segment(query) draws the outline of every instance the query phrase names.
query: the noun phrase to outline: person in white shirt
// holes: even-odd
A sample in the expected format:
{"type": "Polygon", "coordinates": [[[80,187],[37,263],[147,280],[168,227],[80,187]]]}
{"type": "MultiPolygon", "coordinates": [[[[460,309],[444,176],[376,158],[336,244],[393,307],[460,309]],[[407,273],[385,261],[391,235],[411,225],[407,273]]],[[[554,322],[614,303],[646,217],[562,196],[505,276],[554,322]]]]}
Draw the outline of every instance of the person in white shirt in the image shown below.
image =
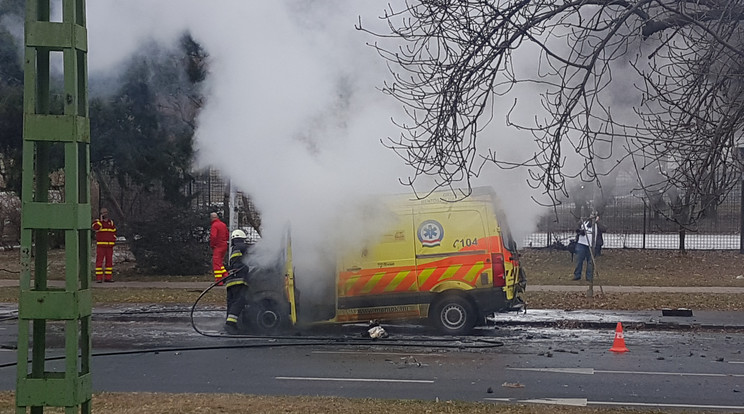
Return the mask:
{"type": "Polygon", "coordinates": [[[593,281],[593,272],[594,264],[592,259],[591,250],[593,243],[593,220],[591,217],[589,220],[582,222],[577,231],[577,242],[576,249],[577,263],[574,272],[573,280],[577,281],[582,279],[582,275],[584,262],[586,261],[586,281],[593,281]]]}

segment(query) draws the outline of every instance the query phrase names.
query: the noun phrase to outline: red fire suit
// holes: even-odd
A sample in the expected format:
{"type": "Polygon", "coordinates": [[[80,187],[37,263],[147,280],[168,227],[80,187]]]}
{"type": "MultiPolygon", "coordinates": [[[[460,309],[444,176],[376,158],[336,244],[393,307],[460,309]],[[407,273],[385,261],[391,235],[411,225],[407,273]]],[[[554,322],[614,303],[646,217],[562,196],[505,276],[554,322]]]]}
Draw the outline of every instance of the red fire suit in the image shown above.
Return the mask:
{"type": "Polygon", "coordinates": [[[93,221],[92,228],[96,233],[96,255],[95,274],[97,283],[105,280],[107,282],[113,282],[112,274],[113,272],[113,250],[116,240],[116,227],[112,219],[107,219],[103,220],[97,219],[93,221]]]}
{"type": "Polygon", "coordinates": [[[218,219],[214,219],[211,224],[210,237],[210,246],[213,253],[212,262],[215,282],[219,281],[227,275],[227,270],[225,269],[224,262],[228,247],[229,235],[227,227],[225,223],[218,219]]]}

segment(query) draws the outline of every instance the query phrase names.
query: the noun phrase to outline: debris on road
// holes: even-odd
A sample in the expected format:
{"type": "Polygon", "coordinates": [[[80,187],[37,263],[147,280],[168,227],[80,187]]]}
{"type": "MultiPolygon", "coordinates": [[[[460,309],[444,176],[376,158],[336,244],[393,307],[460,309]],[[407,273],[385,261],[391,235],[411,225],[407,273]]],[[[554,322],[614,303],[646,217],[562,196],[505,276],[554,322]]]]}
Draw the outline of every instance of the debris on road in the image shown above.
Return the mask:
{"type": "Polygon", "coordinates": [[[509,388],[522,388],[526,387],[522,384],[517,382],[509,383],[511,382],[504,382],[502,385],[502,387],[509,388]]]}

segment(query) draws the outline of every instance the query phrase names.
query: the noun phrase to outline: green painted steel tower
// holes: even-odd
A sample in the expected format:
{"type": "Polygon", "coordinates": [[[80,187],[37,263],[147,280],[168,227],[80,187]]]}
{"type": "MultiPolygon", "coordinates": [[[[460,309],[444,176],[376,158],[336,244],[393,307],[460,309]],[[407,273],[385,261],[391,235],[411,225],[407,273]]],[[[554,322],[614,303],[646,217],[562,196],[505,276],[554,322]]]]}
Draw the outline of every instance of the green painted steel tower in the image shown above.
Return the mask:
{"type": "Polygon", "coordinates": [[[87,31],[85,21],[85,0],[56,0],[62,7],[62,21],[50,21],[50,0],[26,0],[25,37],[23,161],[21,251],[22,271],[20,281],[16,413],[44,413],[44,407],[65,407],[66,414],[91,412],[91,332],[90,247],[91,229],[89,131],[87,88],[87,31]],[[63,232],[65,251],[64,288],[52,287],[48,282],[48,247],[50,232],[63,232]],[[64,329],[65,347],[64,361],[60,364],[47,362],[47,334],[52,330],[64,329]],[[64,190],[60,197],[50,198],[50,173],[57,170],[61,161],[64,169],[64,190]],[[51,64],[61,56],[64,84],[53,88],[51,64]]]}

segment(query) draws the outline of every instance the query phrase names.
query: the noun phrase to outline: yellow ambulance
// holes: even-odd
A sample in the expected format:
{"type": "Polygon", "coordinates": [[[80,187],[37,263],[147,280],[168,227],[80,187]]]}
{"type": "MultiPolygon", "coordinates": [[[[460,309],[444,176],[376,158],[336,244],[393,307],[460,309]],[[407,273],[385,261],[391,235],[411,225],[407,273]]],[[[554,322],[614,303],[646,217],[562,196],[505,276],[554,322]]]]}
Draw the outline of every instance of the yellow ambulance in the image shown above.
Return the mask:
{"type": "MultiPolygon", "coordinates": [[[[443,333],[459,335],[468,333],[480,322],[493,313],[519,309],[524,305],[520,295],[526,287],[524,272],[520,266],[517,248],[490,188],[475,188],[469,197],[455,202],[447,201],[447,193],[435,193],[424,199],[413,199],[409,196],[390,197],[382,201],[393,214],[394,220],[383,235],[367,245],[343,253],[338,257],[332,296],[327,298],[326,313],[320,318],[326,322],[340,323],[426,319],[443,333]]],[[[292,265],[290,245],[285,252],[284,303],[254,308],[265,312],[253,313],[247,323],[267,332],[282,322],[294,324],[299,320],[318,319],[310,305],[300,304],[296,282],[302,282],[303,272],[292,265]]]]}

